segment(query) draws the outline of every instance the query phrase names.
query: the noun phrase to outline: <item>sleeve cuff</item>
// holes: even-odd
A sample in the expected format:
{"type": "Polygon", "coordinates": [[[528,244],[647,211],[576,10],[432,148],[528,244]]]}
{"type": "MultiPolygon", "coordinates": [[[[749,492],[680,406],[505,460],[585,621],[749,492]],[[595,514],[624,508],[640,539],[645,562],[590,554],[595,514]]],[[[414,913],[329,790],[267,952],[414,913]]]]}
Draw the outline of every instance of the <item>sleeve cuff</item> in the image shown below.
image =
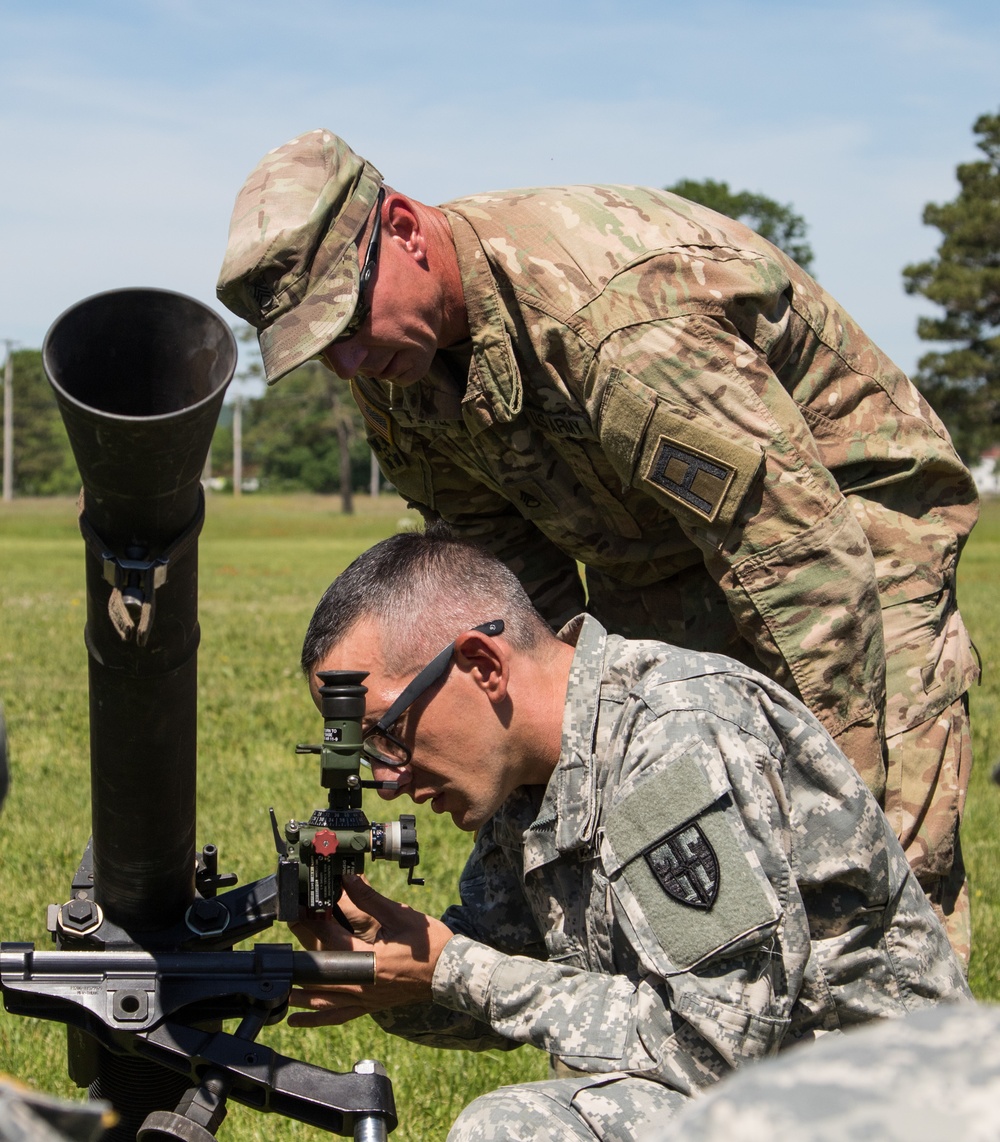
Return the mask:
{"type": "Polygon", "coordinates": [[[446,1007],[489,1023],[487,1012],[493,975],[506,958],[505,954],[460,934],[451,937],[438,960],[432,979],[433,1000],[446,1007]]]}

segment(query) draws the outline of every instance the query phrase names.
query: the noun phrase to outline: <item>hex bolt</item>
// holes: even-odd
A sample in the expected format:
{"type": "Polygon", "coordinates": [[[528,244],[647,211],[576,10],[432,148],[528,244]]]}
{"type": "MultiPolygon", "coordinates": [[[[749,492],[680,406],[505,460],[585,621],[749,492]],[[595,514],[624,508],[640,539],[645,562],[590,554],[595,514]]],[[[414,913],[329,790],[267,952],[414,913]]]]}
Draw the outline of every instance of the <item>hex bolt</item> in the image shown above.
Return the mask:
{"type": "Polygon", "coordinates": [[[88,899],[74,899],[65,905],[65,914],[67,918],[77,925],[85,926],[94,919],[95,911],[92,901],[88,899]]]}
{"type": "Polygon", "coordinates": [[[186,919],[189,927],[194,931],[204,934],[213,934],[218,931],[224,930],[229,921],[229,914],[228,910],[223,902],[214,898],[200,899],[195,900],[189,908],[186,919]]]}
{"type": "Polygon", "coordinates": [[[75,897],[61,906],[58,911],[58,926],[65,932],[75,935],[85,935],[91,933],[99,927],[102,921],[102,916],[99,907],[91,900],[85,897],[75,897]]]}

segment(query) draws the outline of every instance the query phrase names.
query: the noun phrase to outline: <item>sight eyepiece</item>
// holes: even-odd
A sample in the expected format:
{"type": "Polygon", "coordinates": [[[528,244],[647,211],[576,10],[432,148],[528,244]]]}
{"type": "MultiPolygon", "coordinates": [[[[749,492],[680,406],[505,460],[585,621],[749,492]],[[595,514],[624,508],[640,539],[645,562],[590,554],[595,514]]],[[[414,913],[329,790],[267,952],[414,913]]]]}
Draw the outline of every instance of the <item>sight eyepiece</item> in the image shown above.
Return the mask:
{"type": "MultiPolygon", "coordinates": [[[[360,780],[366,688],[362,683],[369,675],[363,671],[336,670],[318,672],[320,708],[324,719],[323,742],[319,745],[298,744],[296,753],[320,755],[321,783],[329,791],[328,808],[315,810],[307,821],[293,819],[285,826],[283,843],[278,837],[279,864],[278,877],[284,886],[282,912],[331,910],[337,916],[343,876],[363,873],[366,852],[375,860],[389,860],[411,871],[407,883],[420,883],[411,874],[419,859],[415,816],[404,814],[395,822],[370,822],[362,810],[362,788],[374,784],[360,780]]],[[[293,915],[282,915],[281,919],[295,919],[293,915]]]]}

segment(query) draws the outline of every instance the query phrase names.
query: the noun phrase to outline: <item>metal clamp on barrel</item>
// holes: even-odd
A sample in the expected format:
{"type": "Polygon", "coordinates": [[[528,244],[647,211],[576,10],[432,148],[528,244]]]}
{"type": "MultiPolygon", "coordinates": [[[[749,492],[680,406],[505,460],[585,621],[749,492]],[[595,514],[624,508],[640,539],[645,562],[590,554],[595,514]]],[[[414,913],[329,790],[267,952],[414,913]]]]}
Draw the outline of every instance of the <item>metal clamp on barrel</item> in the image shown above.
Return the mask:
{"type": "Polygon", "coordinates": [[[198,509],[190,524],[160,555],[153,559],[145,558],[145,549],[129,547],[127,556],[118,555],[98,535],[85,514],[84,493],[81,489],[79,504],[79,526],[88,549],[102,564],[104,578],[113,588],[108,604],[108,614],[121,639],[126,642],[135,634],[137,646],[145,646],[151,630],[155,614],[155,591],[167,581],[169,562],[179,560],[195,543],[205,520],[205,500],[203,488],[199,487],[198,509]],[[132,612],[139,612],[137,622],[132,612]]]}

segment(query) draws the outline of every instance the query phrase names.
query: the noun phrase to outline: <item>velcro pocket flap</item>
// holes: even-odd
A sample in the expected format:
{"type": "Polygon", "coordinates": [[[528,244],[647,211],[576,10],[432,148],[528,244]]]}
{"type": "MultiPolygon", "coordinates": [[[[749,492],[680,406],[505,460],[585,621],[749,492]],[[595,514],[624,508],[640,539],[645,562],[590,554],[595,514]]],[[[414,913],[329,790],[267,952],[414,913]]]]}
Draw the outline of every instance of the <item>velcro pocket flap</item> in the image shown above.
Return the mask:
{"type": "Polygon", "coordinates": [[[608,384],[601,412],[601,437],[615,466],[628,484],[646,493],[683,518],[704,524],[731,527],[739,508],[761,469],[765,452],[750,436],[739,443],[720,433],[709,417],[691,410],[673,409],[666,399],[628,374],[616,370],[608,384]]]}
{"type": "Polygon", "coordinates": [[[605,862],[614,890],[651,962],[661,971],[683,971],[735,945],[763,940],[776,926],[782,912],[778,897],[764,874],[730,794],[721,794],[711,786],[703,766],[688,752],[645,781],[611,811],[607,821],[605,862]]]}

